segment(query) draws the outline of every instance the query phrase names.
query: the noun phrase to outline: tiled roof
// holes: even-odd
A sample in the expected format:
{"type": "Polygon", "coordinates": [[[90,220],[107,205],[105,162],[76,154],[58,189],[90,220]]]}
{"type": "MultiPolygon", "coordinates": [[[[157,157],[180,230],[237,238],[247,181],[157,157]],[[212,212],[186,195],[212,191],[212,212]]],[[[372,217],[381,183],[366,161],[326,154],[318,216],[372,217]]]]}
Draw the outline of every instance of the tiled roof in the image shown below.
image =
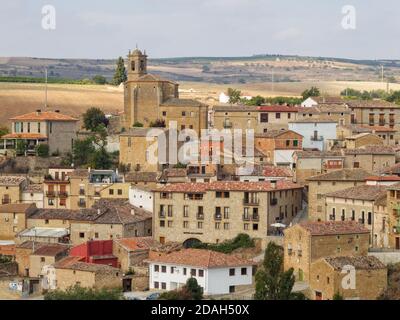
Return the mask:
{"type": "Polygon", "coordinates": [[[181,107],[179,106],[186,107],[197,107],[206,106],[206,105],[196,100],[192,99],[185,99],[175,98],[171,98],[161,103],[161,106],[170,106],[175,107],[173,106],[181,107]]]}
{"type": "Polygon", "coordinates": [[[44,256],[56,256],[61,253],[68,251],[69,247],[70,246],[59,244],[48,244],[41,246],[34,251],[33,254],[33,255],[44,256]]]}
{"type": "Polygon", "coordinates": [[[3,139],[31,139],[46,140],[47,138],[45,135],[33,133],[10,133],[12,134],[7,134],[1,137],[3,139]]]}
{"type": "Polygon", "coordinates": [[[181,250],[172,252],[168,254],[161,254],[159,257],[155,256],[148,262],[157,263],[165,263],[177,265],[192,266],[196,267],[209,268],[221,268],[243,266],[249,266],[254,265],[254,262],[240,258],[234,255],[230,255],[209,250],[195,249],[183,249],[181,250]]]}
{"type": "Polygon", "coordinates": [[[315,151],[296,151],[295,153],[299,159],[302,158],[323,158],[344,157],[340,151],[323,151],[317,150],[315,151]]]}
{"type": "Polygon", "coordinates": [[[293,177],[293,171],[286,167],[268,166],[264,166],[263,171],[263,176],[270,177],[293,177]]]}
{"type": "Polygon", "coordinates": [[[289,121],[289,123],[337,123],[337,121],[331,118],[305,118],[301,119],[297,119],[292,121],[289,121]]]}
{"type": "Polygon", "coordinates": [[[125,238],[113,240],[122,246],[126,249],[130,251],[139,250],[149,249],[154,247],[158,247],[161,245],[151,237],[135,237],[131,238],[125,238]]]}
{"type": "Polygon", "coordinates": [[[363,133],[359,133],[345,138],[348,140],[355,140],[363,137],[372,135],[375,136],[374,134],[367,132],[363,133]]]}
{"type": "Polygon", "coordinates": [[[157,182],[160,175],[159,173],[155,172],[130,172],[125,175],[125,181],[134,183],[137,182],[157,182]]]}
{"type": "Polygon", "coordinates": [[[164,175],[166,175],[166,177],[185,177],[187,176],[187,172],[185,168],[171,168],[173,169],[168,169],[164,170],[164,175]]]}
{"type": "Polygon", "coordinates": [[[366,180],[371,181],[400,181],[400,177],[396,175],[389,175],[385,176],[370,176],[366,178],[366,180]]]}
{"type": "Polygon", "coordinates": [[[337,271],[342,271],[344,266],[349,265],[353,266],[357,270],[371,270],[386,269],[386,266],[377,258],[373,256],[354,256],[356,257],[348,256],[344,256],[340,257],[327,257],[323,259],[337,271]]]}
{"type": "Polygon", "coordinates": [[[35,204],[29,203],[11,203],[13,204],[8,204],[0,205],[0,213],[24,213],[33,210],[37,209],[36,208],[35,204]]]}
{"type": "Polygon", "coordinates": [[[26,178],[21,176],[13,176],[3,175],[5,176],[0,176],[0,185],[11,186],[19,186],[21,183],[26,181],[26,178]]]}
{"type": "Polygon", "coordinates": [[[311,99],[312,99],[318,103],[322,104],[327,103],[329,104],[334,103],[343,103],[347,100],[344,100],[344,98],[340,96],[320,96],[316,97],[311,97],[311,99]]]}
{"type": "Polygon", "coordinates": [[[362,200],[373,201],[379,198],[387,192],[387,188],[383,186],[365,185],[361,185],[350,188],[329,193],[324,196],[328,197],[332,197],[352,199],[362,200]]]}
{"type": "Polygon", "coordinates": [[[259,106],[257,109],[261,112],[292,112],[296,113],[303,109],[302,108],[286,106],[282,105],[272,105],[268,106],[259,106]]]}
{"type": "MultiPolygon", "coordinates": [[[[157,75],[151,74],[147,74],[142,76],[136,81],[143,82],[155,82],[153,81],[159,82],[159,81],[163,82],[176,83],[170,80],[166,79],[165,79],[157,75]]],[[[135,80],[134,82],[136,82],[135,80]]]]}
{"type": "Polygon", "coordinates": [[[387,206],[387,196],[386,194],[382,194],[379,198],[376,199],[374,203],[376,207],[377,206],[385,206],[383,207],[387,206]]]}
{"type": "Polygon", "coordinates": [[[161,129],[166,135],[166,132],[169,130],[165,128],[132,128],[127,131],[119,135],[121,136],[134,137],[145,137],[149,136],[150,137],[154,137],[158,136],[162,134],[160,131],[161,129]]]}
{"type": "Polygon", "coordinates": [[[390,108],[397,109],[400,107],[399,106],[393,103],[385,101],[386,100],[346,100],[346,104],[353,108],[390,108]]]}
{"type": "Polygon", "coordinates": [[[382,172],[388,174],[395,174],[400,175],[400,163],[398,163],[388,168],[383,169],[382,172]]]}
{"type": "Polygon", "coordinates": [[[73,171],[67,174],[71,178],[88,178],[89,176],[89,171],[86,169],[77,169],[73,171]]]}
{"type": "Polygon", "coordinates": [[[28,249],[33,250],[34,247],[35,249],[35,250],[40,248],[40,247],[48,245],[48,243],[33,241],[26,241],[22,243],[17,245],[16,248],[19,249],[28,249]]]}
{"type": "Polygon", "coordinates": [[[84,271],[97,273],[112,272],[119,272],[120,270],[116,268],[106,265],[81,262],[79,261],[79,257],[72,257],[76,259],[71,259],[65,258],[68,260],[61,260],[53,265],[56,267],[54,268],[59,269],[67,269],[80,271],[84,271]]]}
{"type": "Polygon", "coordinates": [[[238,105],[218,105],[213,107],[213,111],[216,112],[256,112],[258,111],[258,107],[254,106],[238,105]]]}
{"type": "Polygon", "coordinates": [[[276,182],[276,187],[274,188],[270,181],[256,182],[227,181],[216,181],[208,183],[181,183],[173,184],[157,189],[156,192],[166,192],[189,193],[204,193],[207,191],[244,191],[265,192],[279,190],[299,189],[303,187],[302,186],[293,182],[284,180],[280,180],[276,182]]]}
{"type": "Polygon", "coordinates": [[[23,192],[30,193],[38,193],[43,192],[43,185],[41,184],[30,184],[24,188],[23,192]]]}
{"type": "Polygon", "coordinates": [[[371,174],[363,169],[343,169],[341,170],[336,170],[328,173],[310,177],[306,180],[313,181],[365,181],[366,178],[371,175],[371,174]]]}
{"type": "Polygon", "coordinates": [[[78,121],[78,119],[72,117],[61,113],[50,111],[44,111],[40,112],[33,112],[18,116],[12,118],[9,120],[16,121],[46,121],[46,120],[53,121],[78,121]]]}
{"type": "Polygon", "coordinates": [[[307,222],[303,222],[299,224],[302,228],[308,231],[311,235],[316,236],[333,235],[350,234],[354,234],[369,233],[369,230],[362,225],[357,222],[353,221],[333,221],[317,222],[309,221],[307,222]]]}
{"type": "Polygon", "coordinates": [[[255,134],[255,137],[258,138],[275,138],[283,134],[290,133],[292,133],[300,137],[302,137],[302,135],[298,133],[291,130],[271,130],[264,133],[259,133],[255,134]]]}
{"type": "Polygon", "coordinates": [[[389,127],[381,126],[361,126],[364,128],[368,130],[374,131],[377,132],[395,132],[398,131],[394,129],[389,127]]]}
{"type": "Polygon", "coordinates": [[[375,145],[366,145],[368,146],[363,146],[359,148],[355,149],[345,149],[344,151],[346,155],[363,154],[380,154],[395,155],[395,152],[393,148],[389,146],[375,145]]]}
{"type": "MultiPolygon", "coordinates": [[[[350,111],[348,107],[344,104],[343,103],[339,104],[330,103],[328,104],[324,104],[313,107],[305,107],[299,108],[299,113],[306,114],[316,114],[335,113],[350,113],[350,111]]],[[[301,116],[303,115],[298,115],[301,116]]]]}

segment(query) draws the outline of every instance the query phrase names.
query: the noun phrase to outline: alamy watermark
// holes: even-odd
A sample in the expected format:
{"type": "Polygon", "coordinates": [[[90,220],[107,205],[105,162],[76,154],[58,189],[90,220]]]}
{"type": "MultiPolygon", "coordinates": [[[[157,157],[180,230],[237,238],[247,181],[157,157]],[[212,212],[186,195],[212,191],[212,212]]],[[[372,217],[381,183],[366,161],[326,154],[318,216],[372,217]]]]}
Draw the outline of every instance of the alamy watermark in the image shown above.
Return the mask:
{"type": "Polygon", "coordinates": [[[56,10],[54,6],[52,5],[46,5],[42,7],[41,14],[42,14],[41,25],[44,30],[55,30],[56,28],[56,10]]]}

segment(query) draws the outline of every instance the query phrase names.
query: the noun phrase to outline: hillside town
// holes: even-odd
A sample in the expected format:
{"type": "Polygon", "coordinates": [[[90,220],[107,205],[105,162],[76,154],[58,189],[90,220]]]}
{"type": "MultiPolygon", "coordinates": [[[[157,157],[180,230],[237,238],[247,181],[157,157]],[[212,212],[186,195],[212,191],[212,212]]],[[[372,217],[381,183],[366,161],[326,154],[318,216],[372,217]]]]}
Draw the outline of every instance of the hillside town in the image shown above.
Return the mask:
{"type": "Polygon", "coordinates": [[[223,102],[216,105],[179,97],[179,84],[148,72],[148,58],[145,51],[131,50],[126,60],[126,78],[122,84],[124,92],[124,114],[104,114],[95,106],[80,117],[76,117],[47,103],[36,110],[10,118],[8,131],[0,136],[0,298],[19,299],[41,298],[45,295],[78,287],[99,290],[109,288],[120,290],[126,299],[149,300],[176,298],[193,283],[201,288],[201,299],[279,299],[271,295],[263,284],[273,261],[282,261],[276,277],[293,279],[289,293],[281,299],[293,297],[314,300],[350,299],[355,300],[391,299],[394,295],[389,279],[400,260],[400,105],[380,99],[363,100],[329,96],[310,96],[298,105],[264,103],[260,105],[242,104],[247,97],[234,101],[229,95],[221,94],[223,102]]]}

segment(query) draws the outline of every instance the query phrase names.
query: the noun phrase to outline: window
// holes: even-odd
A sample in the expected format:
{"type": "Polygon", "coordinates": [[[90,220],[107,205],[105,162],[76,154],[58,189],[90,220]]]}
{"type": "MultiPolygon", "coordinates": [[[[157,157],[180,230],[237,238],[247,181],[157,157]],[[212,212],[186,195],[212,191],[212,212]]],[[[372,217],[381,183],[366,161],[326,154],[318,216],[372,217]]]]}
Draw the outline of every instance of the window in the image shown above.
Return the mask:
{"type": "Polygon", "coordinates": [[[155,289],[159,289],[159,282],[154,282],[154,287],[155,289]]]}
{"type": "Polygon", "coordinates": [[[173,274],[175,270],[175,267],[171,267],[170,269],[170,273],[173,274]]]}
{"type": "Polygon", "coordinates": [[[168,228],[172,228],[173,226],[173,221],[168,221],[168,228]]]}
{"type": "Polygon", "coordinates": [[[185,229],[189,228],[189,222],[188,221],[184,221],[183,224],[183,228],[185,228],[185,229]]]}
{"type": "Polygon", "coordinates": [[[280,119],[281,118],[281,114],[280,113],[276,113],[276,119],[280,119]]]}
{"type": "Polygon", "coordinates": [[[236,269],[233,268],[229,269],[229,276],[235,276],[235,270],[236,269]]]}
{"type": "Polygon", "coordinates": [[[327,284],[331,283],[330,282],[330,278],[328,276],[327,278],[327,284]]]}
{"type": "Polygon", "coordinates": [[[50,135],[52,133],[52,129],[53,127],[52,122],[49,123],[49,127],[50,135]]]}
{"type": "Polygon", "coordinates": [[[114,193],[114,189],[109,189],[109,195],[113,195],[114,193]]]}
{"type": "Polygon", "coordinates": [[[50,206],[54,206],[54,199],[50,199],[49,197],[48,201],[48,205],[50,206]]]}
{"type": "Polygon", "coordinates": [[[38,133],[41,133],[41,123],[39,122],[37,123],[38,133]]]}
{"type": "Polygon", "coordinates": [[[79,235],[80,238],[85,238],[85,233],[84,232],[80,232],[79,235]]]}
{"type": "Polygon", "coordinates": [[[198,229],[202,229],[203,227],[203,222],[198,222],[197,225],[198,229]]]}
{"type": "Polygon", "coordinates": [[[298,146],[298,140],[293,140],[293,146],[296,147],[298,146]]]}
{"type": "Polygon", "coordinates": [[[260,122],[263,123],[267,123],[268,121],[268,113],[261,113],[260,118],[260,122]]]}
{"type": "Polygon", "coordinates": [[[183,215],[185,218],[189,217],[189,209],[187,205],[186,204],[183,208],[183,215]]]}
{"type": "Polygon", "coordinates": [[[372,213],[370,212],[368,212],[368,225],[371,225],[372,223],[372,213]]]}
{"type": "Polygon", "coordinates": [[[258,224],[253,224],[253,231],[257,231],[258,229],[258,224]]]}
{"type": "Polygon", "coordinates": [[[289,147],[290,145],[290,140],[286,140],[286,147],[289,147]]]}
{"type": "Polygon", "coordinates": [[[167,112],[165,111],[163,111],[162,114],[163,116],[167,116],[167,112]]]}
{"type": "Polygon", "coordinates": [[[29,121],[28,123],[28,127],[27,132],[30,133],[31,131],[31,125],[29,121]]]}
{"type": "Polygon", "coordinates": [[[45,262],[45,257],[41,257],[40,260],[41,262],[45,262]]]}
{"type": "Polygon", "coordinates": [[[247,275],[247,268],[241,268],[241,275],[247,275]]]}
{"type": "Polygon", "coordinates": [[[47,219],[45,219],[45,224],[49,224],[49,220],[47,219]]]}
{"type": "Polygon", "coordinates": [[[341,248],[339,247],[337,247],[337,251],[336,249],[337,253],[339,253],[341,252],[341,248]]]}
{"type": "Polygon", "coordinates": [[[229,215],[230,209],[229,207],[224,207],[224,219],[229,219],[229,215]]]}
{"type": "Polygon", "coordinates": [[[165,227],[165,220],[160,220],[160,227],[165,227]]]}
{"type": "Polygon", "coordinates": [[[220,222],[216,222],[215,225],[215,229],[219,230],[220,228],[220,222]]]}
{"type": "Polygon", "coordinates": [[[118,189],[118,195],[122,195],[122,189],[118,189]]]}
{"type": "Polygon", "coordinates": [[[181,113],[183,117],[186,116],[186,112],[185,111],[181,111],[183,112],[181,113]]]}
{"type": "Polygon", "coordinates": [[[355,246],[355,251],[358,252],[359,251],[359,247],[357,246],[355,246]]]}
{"type": "Polygon", "coordinates": [[[234,293],[235,291],[235,286],[229,286],[229,291],[230,293],[234,293]]]}
{"type": "Polygon", "coordinates": [[[224,223],[224,230],[229,230],[229,223],[224,223]]]}
{"type": "Polygon", "coordinates": [[[166,290],[166,284],[167,283],[163,282],[161,284],[161,289],[166,290]]]}
{"type": "Polygon", "coordinates": [[[197,269],[191,269],[190,274],[192,275],[190,276],[196,277],[196,273],[197,275],[196,270],[197,269]]]}
{"type": "Polygon", "coordinates": [[[204,277],[204,270],[199,270],[198,273],[199,278],[200,277],[204,277]]]}
{"type": "Polygon", "coordinates": [[[167,267],[165,266],[161,266],[161,271],[162,273],[166,273],[167,271],[167,267]]]}
{"type": "Polygon", "coordinates": [[[95,238],[99,238],[99,233],[97,232],[95,232],[95,238]]]}
{"type": "Polygon", "coordinates": [[[183,268],[183,275],[187,275],[187,268],[183,268]]]}
{"type": "Polygon", "coordinates": [[[249,230],[249,223],[245,223],[244,226],[244,230],[249,230]]]}

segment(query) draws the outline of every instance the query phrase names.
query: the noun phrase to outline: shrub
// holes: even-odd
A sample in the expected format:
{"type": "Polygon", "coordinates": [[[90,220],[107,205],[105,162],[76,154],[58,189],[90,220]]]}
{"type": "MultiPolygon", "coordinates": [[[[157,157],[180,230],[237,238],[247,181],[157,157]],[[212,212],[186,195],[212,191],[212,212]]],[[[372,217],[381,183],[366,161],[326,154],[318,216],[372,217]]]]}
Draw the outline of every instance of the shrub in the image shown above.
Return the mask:
{"type": "Polygon", "coordinates": [[[239,234],[233,239],[224,241],[224,242],[216,244],[198,243],[193,244],[194,248],[211,250],[228,254],[239,248],[248,248],[255,247],[254,239],[252,239],[246,234],[239,234]]]}
{"type": "Polygon", "coordinates": [[[139,122],[135,122],[133,125],[133,127],[143,127],[143,124],[139,122]]]}
{"type": "Polygon", "coordinates": [[[64,291],[62,290],[48,291],[44,296],[44,300],[124,300],[121,290],[117,289],[102,288],[102,289],[83,288],[77,285],[71,287],[64,291]]]}
{"type": "Polygon", "coordinates": [[[46,144],[40,144],[36,146],[36,150],[37,156],[42,157],[48,157],[49,155],[49,146],[46,144]]]}

